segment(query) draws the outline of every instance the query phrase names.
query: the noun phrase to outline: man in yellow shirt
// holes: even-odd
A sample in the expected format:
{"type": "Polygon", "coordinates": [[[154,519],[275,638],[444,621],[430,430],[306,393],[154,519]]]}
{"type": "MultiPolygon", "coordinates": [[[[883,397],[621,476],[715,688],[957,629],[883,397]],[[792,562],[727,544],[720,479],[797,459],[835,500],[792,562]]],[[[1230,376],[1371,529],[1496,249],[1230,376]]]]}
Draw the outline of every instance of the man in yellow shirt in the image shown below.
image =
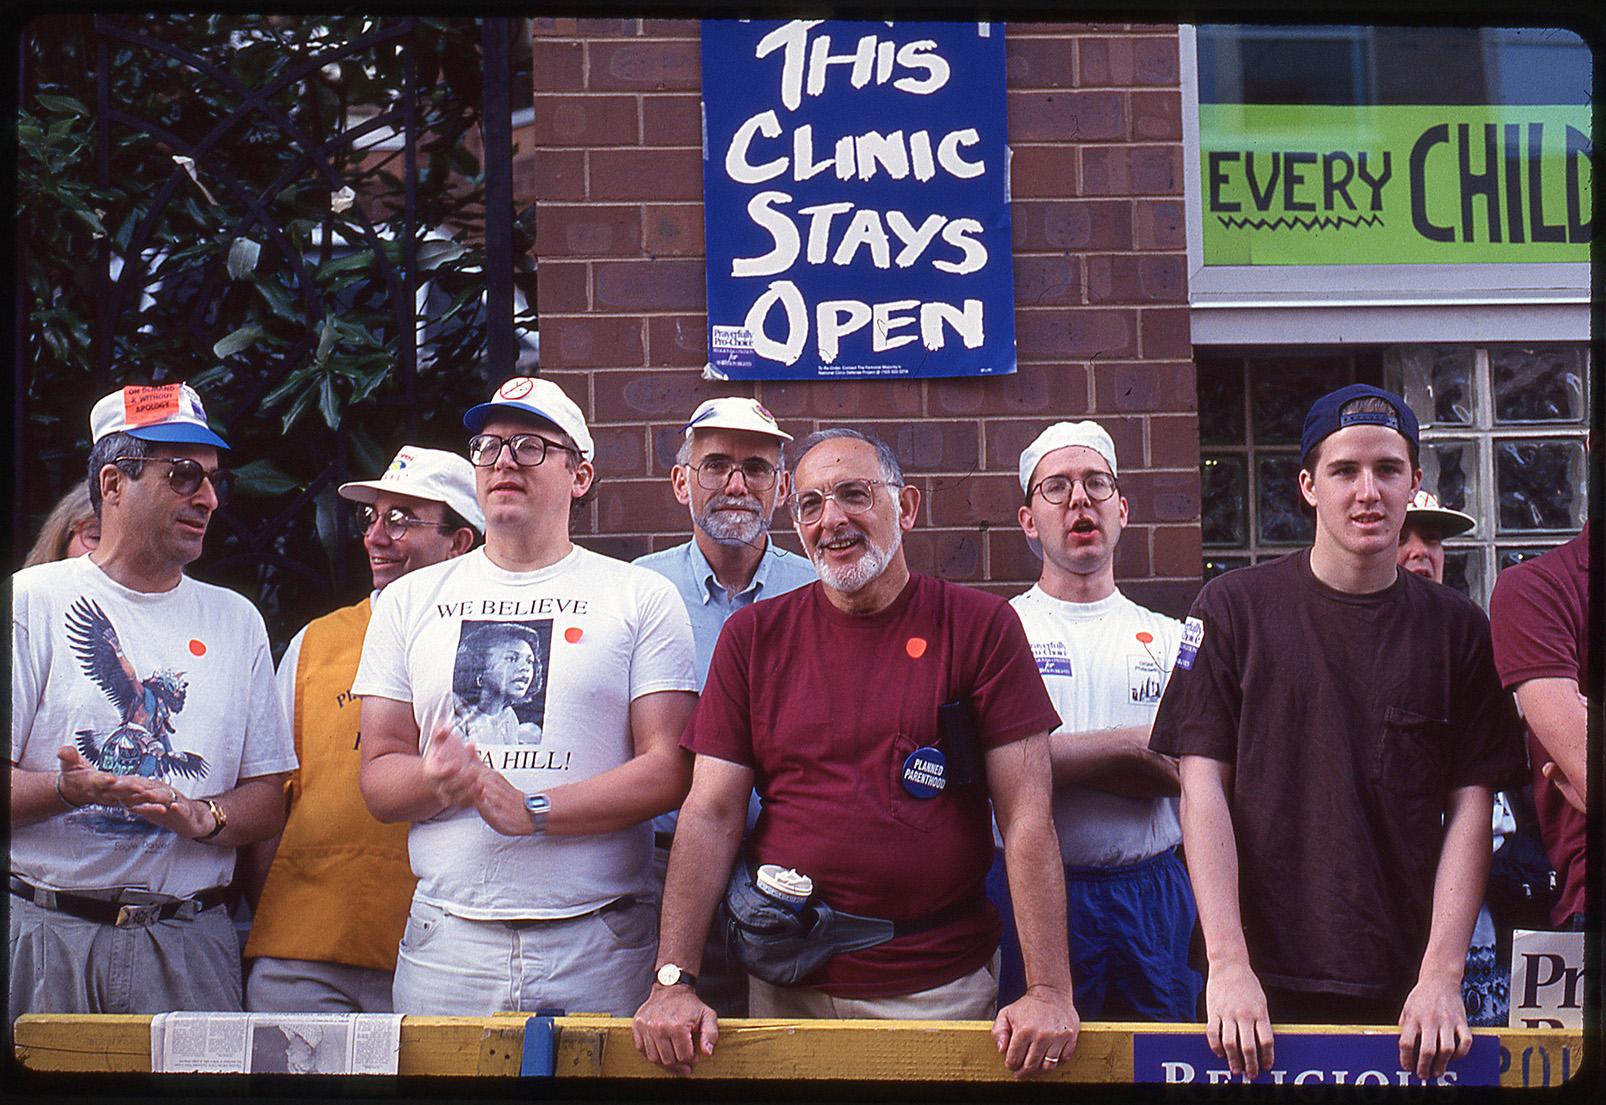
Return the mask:
{"type": "Polygon", "coordinates": [[[301,766],[287,788],[288,820],[282,836],[246,850],[243,879],[255,916],[244,954],[247,960],[246,1008],[253,1011],[302,1012],[390,1012],[392,976],[415,880],[408,861],[406,824],[380,824],[368,811],[358,791],[360,706],[350,693],[375,596],[390,583],[412,571],[462,555],[474,546],[485,525],[475,498],[473,468],[464,456],[405,445],[380,479],[342,484],[338,494],[353,502],[372,574],[373,592],[358,603],[315,620],[293,638],[278,668],[278,689],[291,721],[301,766]]]}

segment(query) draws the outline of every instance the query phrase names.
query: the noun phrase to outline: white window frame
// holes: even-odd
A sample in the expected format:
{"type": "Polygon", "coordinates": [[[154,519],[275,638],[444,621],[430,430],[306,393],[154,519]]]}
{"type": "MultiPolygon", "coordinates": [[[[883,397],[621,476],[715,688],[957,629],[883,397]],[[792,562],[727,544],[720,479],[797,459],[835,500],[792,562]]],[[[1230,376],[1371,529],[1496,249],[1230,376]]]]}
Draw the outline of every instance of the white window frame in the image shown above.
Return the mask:
{"type": "Polygon", "coordinates": [[[1590,269],[1589,263],[1306,266],[1207,266],[1203,265],[1197,36],[1193,24],[1178,27],[1184,149],[1184,195],[1192,337],[1194,345],[1277,345],[1319,343],[1568,342],[1590,340],[1590,269]]]}

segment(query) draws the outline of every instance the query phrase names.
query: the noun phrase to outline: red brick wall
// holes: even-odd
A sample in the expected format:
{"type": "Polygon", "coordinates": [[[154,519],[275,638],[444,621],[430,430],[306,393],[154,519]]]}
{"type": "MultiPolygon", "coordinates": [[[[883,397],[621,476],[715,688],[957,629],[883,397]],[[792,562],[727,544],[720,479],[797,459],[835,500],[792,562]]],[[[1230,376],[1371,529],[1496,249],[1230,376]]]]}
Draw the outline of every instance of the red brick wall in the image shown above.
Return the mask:
{"type": "Polygon", "coordinates": [[[907,542],[913,567],[1005,593],[1018,592],[1039,570],[1015,524],[1017,454],[1051,420],[1090,416],[1105,424],[1116,443],[1132,520],[1116,559],[1123,588],[1141,600],[1179,614],[1197,587],[1200,568],[1197,404],[1187,308],[1177,36],[1172,25],[1011,24],[1006,31],[1019,373],[1007,378],[940,381],[712,384],[699,376],[706,359],[698,24],[690,20],[541,18],[534,22],[535,150],[519,163],[521,197],[537,200],[542,372],[565,387],[591,419],[604,485],[577,529],[588,545],[625,557],[685,540],[689,521],[666,485],[681,426],[698,401],[718,393],[756,394],[797,437],[826,425],[852,425],[888,439],[925,497],[920,524],[907,542]]]}

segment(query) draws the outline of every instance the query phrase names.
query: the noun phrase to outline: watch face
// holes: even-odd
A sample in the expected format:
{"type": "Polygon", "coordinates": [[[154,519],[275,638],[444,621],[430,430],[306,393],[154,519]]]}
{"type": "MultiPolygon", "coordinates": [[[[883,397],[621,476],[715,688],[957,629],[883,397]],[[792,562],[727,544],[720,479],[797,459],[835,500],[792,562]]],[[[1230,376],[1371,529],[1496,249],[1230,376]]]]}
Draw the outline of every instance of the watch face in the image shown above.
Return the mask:
{"type": "Polygon", "coordinates": [[[681,971],[679,967],[673,964],[665,964],[657,971],[657,979],[660,984],[666,986],[675,985],[681,976],[681,971]]]}

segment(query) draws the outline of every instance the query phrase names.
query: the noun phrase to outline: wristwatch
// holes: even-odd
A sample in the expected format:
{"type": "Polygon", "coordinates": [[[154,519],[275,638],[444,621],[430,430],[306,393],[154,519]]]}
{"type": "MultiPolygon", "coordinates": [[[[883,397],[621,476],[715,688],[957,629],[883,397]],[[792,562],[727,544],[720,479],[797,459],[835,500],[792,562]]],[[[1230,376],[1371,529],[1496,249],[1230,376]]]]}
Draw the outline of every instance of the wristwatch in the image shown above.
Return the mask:
{"type": "Polygon", "coordinates": [[[204,800],[207,807],[214,819],[214,826],[210,831],[196,838],[197,841],[208,841],[220,835],[227,825],[228,819],[222,807],[213,799],[209,798],[204,800]]]}
{"type": "Polygon", "coordinates": [[[667,963],[658,968],[656,975],[656,981],[661,985],[666,987],[681,984],[696,986],[696,976],[673,963],[667,963]]]}
{"type": "Polygon", "coordinates": [[[546,830],[547,817],[551,806],[550,798],[543,793],[526,794],[524,801],[524,805],[531,818],[533,835],[542,835],[546,830]]]}

